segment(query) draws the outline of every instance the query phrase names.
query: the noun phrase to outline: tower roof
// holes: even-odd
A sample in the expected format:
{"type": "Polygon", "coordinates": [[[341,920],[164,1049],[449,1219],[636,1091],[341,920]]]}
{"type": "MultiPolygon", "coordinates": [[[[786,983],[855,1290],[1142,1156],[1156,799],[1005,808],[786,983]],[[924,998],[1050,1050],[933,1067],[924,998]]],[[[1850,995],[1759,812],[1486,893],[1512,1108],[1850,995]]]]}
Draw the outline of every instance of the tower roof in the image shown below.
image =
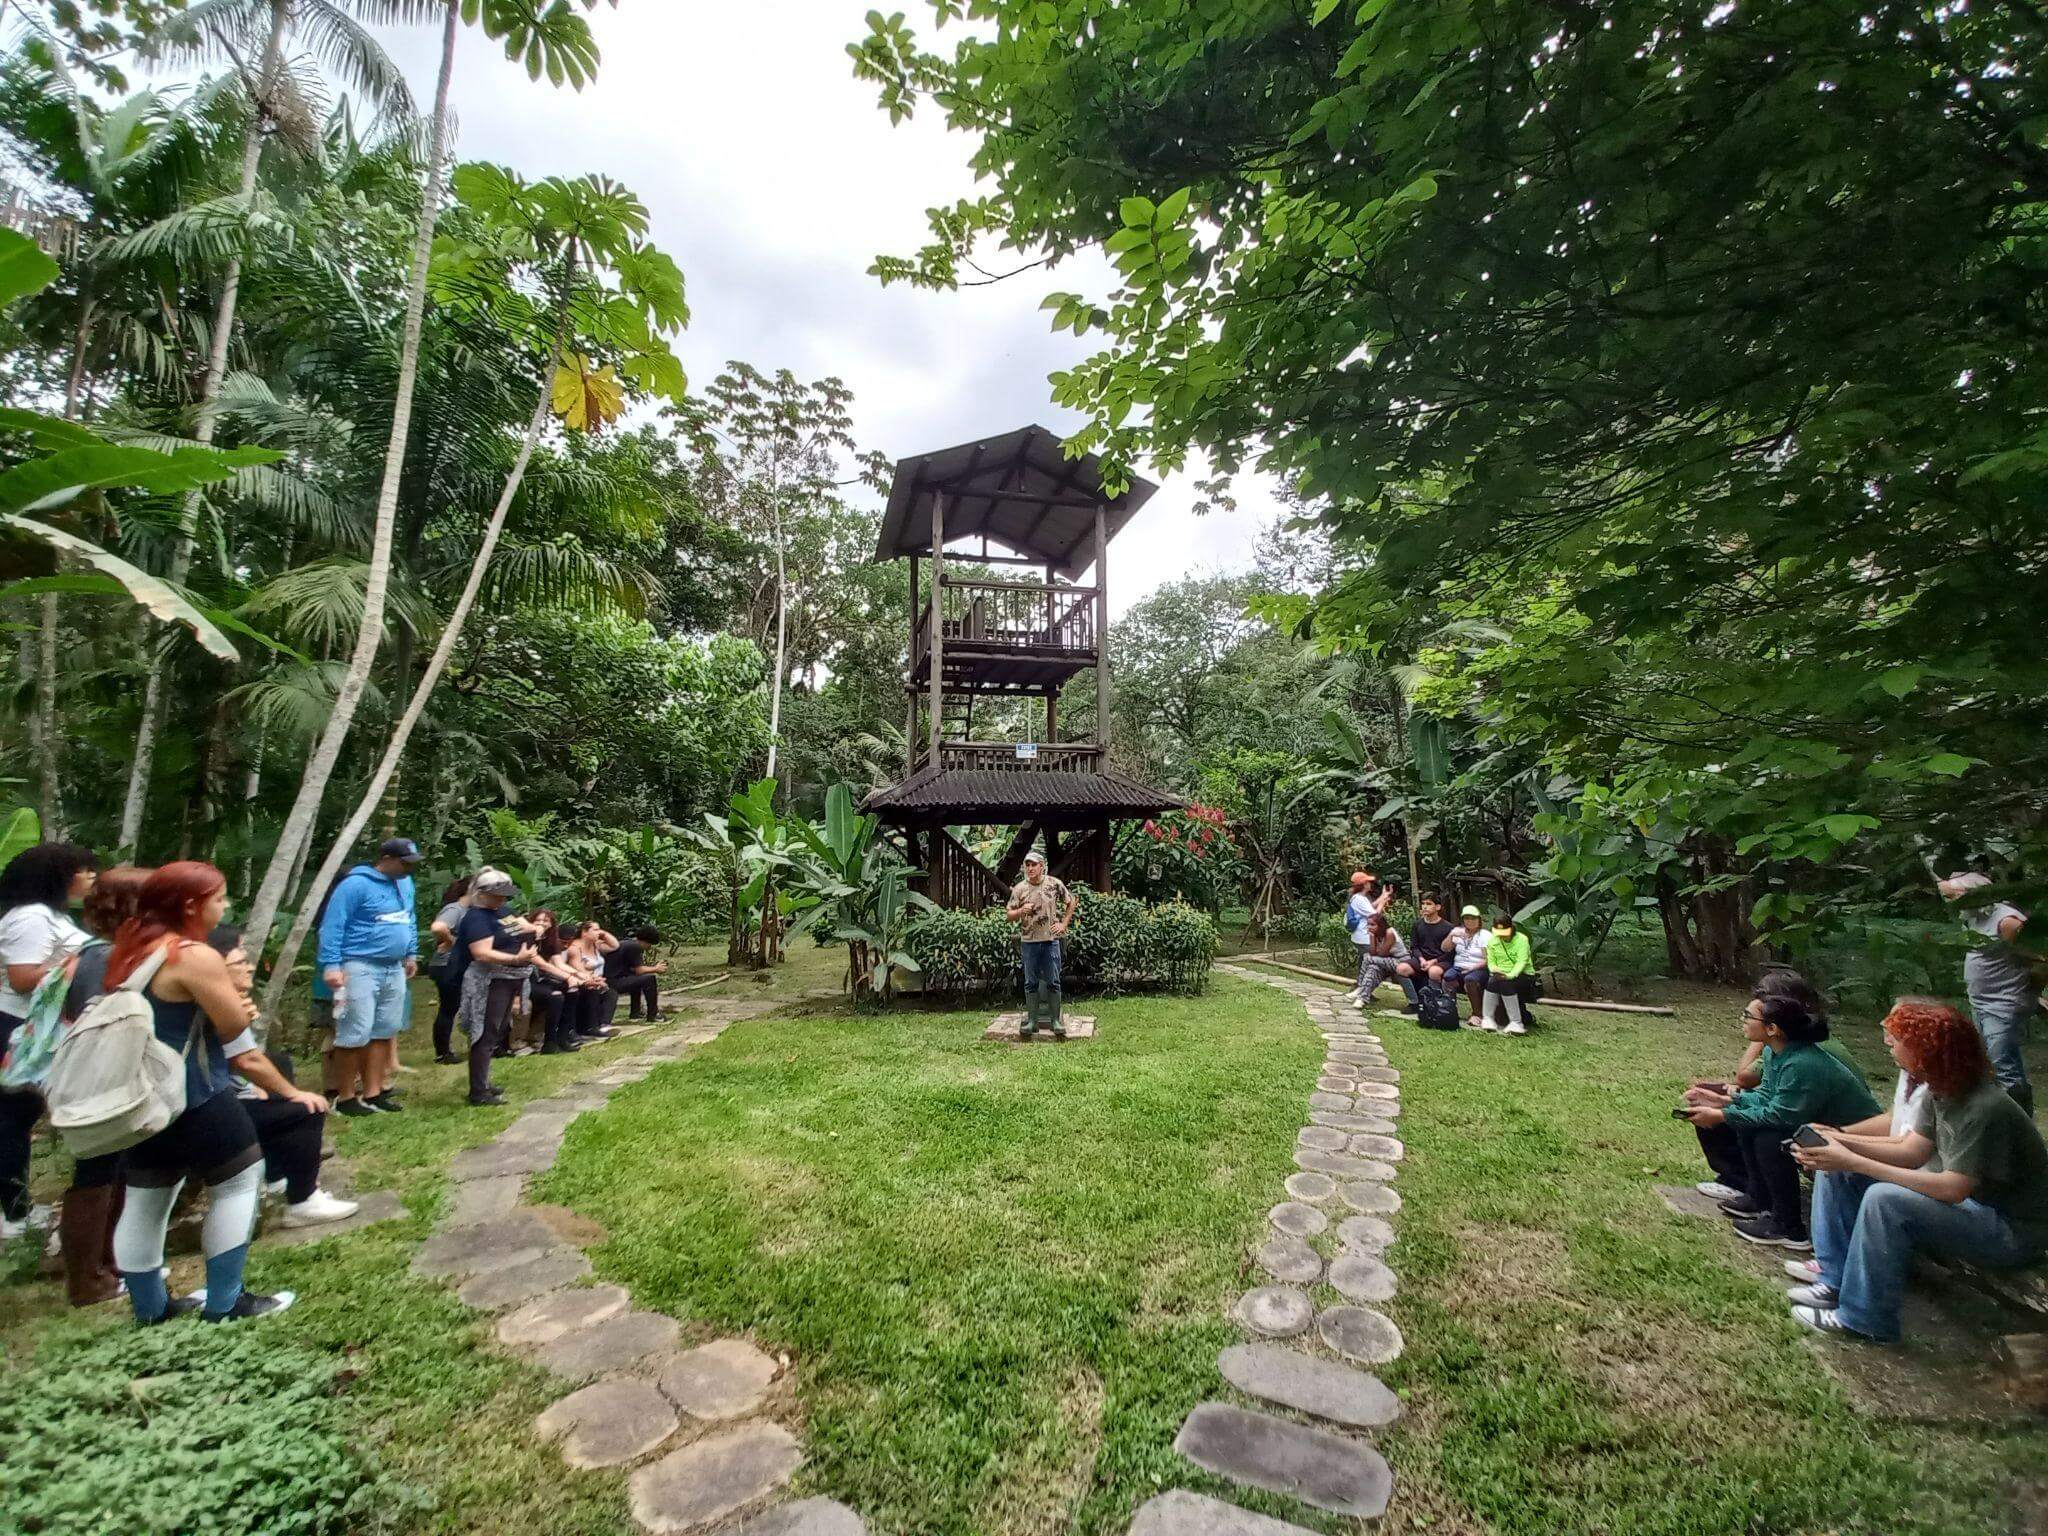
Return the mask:
{"type": "Polygon", "coordinates": [[[1095,509],[1105,511],[1105,536],[1112,539],[1158,487],[1135,475],[1123,495],[1110,500],[1103,492],[1100,460],[1093,455],[1067,459],[1061,437],[1036,424],[1009,433],[899,460],[875,556],[878,562],[931,553],[933,498],[945,497],[943,536],[947,541],[980,535],[1023,556],[1052,565],[1058,573],[1074,580],[1092,564],[1095,509]]]}

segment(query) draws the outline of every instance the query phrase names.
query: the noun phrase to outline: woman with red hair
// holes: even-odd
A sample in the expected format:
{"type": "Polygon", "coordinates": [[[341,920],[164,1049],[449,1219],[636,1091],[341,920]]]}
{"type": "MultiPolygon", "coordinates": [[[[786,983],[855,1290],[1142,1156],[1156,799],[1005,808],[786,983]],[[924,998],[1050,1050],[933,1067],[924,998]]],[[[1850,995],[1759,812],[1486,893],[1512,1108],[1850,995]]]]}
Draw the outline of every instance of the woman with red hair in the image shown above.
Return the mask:
{"type": "Polygon", "coordinates": [[[126,1151],[123,1161],[128,1193],[114,1233],[114,1253],[138,1323],[146,1326],[203,1307],[208,1321],[232,1321],[268,1315],[291,1305],[291,1293],[263,1297],[244,1290],[243,1275],[262,1187],[263,1156],[254,1127],[231,1081],[232,1071],[270,1094],[324,1115],[329,1105],[320,1096],[300,1091],[263,1055],[250,1031],[256,1007],[237,986],[224,957],[205,942],[226,912],[225,879],[209,864],[179,861],[152,872],[139,892],[135,915],[122,925],[106,963],[105,986],[140,991],[151,1006],[157,1038],[186,1056],[186,1108],[167,1128],[126,1151]],[[174,1304],[163,1279],[163,1249],[169,1218],[186,1177],[197,1175],[208,1187],[209,1201],[201,1232],[208,1284],[203,1292],[174,1304]]]}
{"type": "Polygon", "coordinates": [[[1858,1135],[1820,1126],[1823,1146],[1795,1149],[1796,1160],[1816,1174],[1812,1221],[1817,1279],[1790,1292],[1795,1319],[1817,1331],[1896,1341],[1905,1276],[1917,1252],[1955,1257],[1985,1268],[2020,1268],[2048,1254],[2048,1150],[2031,1119],[1997,1081],[1978,1030],[1961,1013],[1933,999],[1907,998],[1896,1003],[1884,1022],[1886,1043],[1902,1071],[1929,1089],[1912,1128],[1899,1136],[1858,1135]]]}

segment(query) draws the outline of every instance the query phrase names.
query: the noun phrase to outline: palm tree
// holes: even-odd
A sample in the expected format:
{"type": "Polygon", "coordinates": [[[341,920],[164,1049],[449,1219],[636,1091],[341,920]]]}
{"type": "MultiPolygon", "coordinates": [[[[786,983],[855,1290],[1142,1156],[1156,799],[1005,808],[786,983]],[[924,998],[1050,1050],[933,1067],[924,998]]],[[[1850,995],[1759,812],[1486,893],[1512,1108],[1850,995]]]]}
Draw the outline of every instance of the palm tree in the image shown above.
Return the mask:
{"type": "Polygon", "coordinates": [[[306,762],[298,790],[249,913],[245,934],[254,950],[264,945],[294,868],[312,836],[322,796],[351,728],[381,642],[400,490],[410,432],[430,260],[442,200],[449,116],[448,106],[460,20],[482,20],[488,34],[504,39],[510,56],[525,58],[533,72],[571,80],[580,90],[596,60],[595,45],[582,18],[536,0],[442,0],[444,30],[425,195],[417,232],[390,435],[377,499],[364,608],[353,651],[327,723],[306,762]]]}
{"type": "MultiPolygon", "coordinates": [[[[517,259],[503,265],[466,259],[450,280],[450,303],[524,321],[515,325],[538,351],[540,383],[520,446],[489,519],[466,582],[426,668],[359,801],[308,888],[325,891],[380,801],[422,714],[457,645],[551,412],[573,428],[601,427],[620,413],[627,384],[679,399],[685,380],[668,341],[687,321],[681,273],[672,260],[644,242],[648,213],[636,197],[602,178],[552,179],[530,187],[508,171],[472,165],[456,176],[465,209],[483,228],[477,249],[514,250],[517,259]],[[589,367],[580,348],[586,345],[622,357],[618,369],[589,367]],[[545,280],[552,296],[544,308],[526,296],[534,280],[545,280]]],[[[304,903],[282,945],[266,990],[265,1007],[276,1009],[312,920],[314,903],[304,903]]]]}

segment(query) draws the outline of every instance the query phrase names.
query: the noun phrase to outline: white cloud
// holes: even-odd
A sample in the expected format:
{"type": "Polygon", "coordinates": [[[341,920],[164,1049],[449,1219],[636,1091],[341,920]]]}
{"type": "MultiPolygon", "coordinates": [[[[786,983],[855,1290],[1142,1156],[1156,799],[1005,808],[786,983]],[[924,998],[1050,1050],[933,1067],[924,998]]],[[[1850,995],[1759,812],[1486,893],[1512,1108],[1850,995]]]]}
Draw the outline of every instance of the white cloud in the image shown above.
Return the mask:
{"type": "MultiPolygon", "coordinates": [[[[1038,303],[1052,286],[1103,293],[1107,267],[1095,259],[947,294],[883,287],[865,271],[876,253],[910,253],[925,239],[925,208],[973,195],[969,141],[928,111],[892,130],[867,84],[854,80],[844,46],[862,34],[867,0],[756,0],[724,7],[665,0],[630,0],[591,15],[605,59],[598,82],[580,94],[531,82],[478,33],[464,36],[455,87],[462,157],[508,163],[527,176],[603,173],[633,189],[651,209],[653,239],[684,266],[694,320],[681,349],[694,381],[708,381],[729,358],[810,378],[838,375],[854,390],[858,441],[898,456],[942,447],[1034,422],[1071,431],[1079,418],[1052,406],[1046,375],[1086,355],[1087,340],[1051,333],[1038,303]]],[[[1260,524],[1277,511],[1270,489],[1244,477],[1238,514],[1196,517],[1192,476],[1173,476],[1112,550],[1113,601],[1119,611],[1160,583],[1185,573],[1245,563],[1260,524]]],[[[423,99],[431,99],[439,29],[392,33],[387,40],[423,99]]]]}

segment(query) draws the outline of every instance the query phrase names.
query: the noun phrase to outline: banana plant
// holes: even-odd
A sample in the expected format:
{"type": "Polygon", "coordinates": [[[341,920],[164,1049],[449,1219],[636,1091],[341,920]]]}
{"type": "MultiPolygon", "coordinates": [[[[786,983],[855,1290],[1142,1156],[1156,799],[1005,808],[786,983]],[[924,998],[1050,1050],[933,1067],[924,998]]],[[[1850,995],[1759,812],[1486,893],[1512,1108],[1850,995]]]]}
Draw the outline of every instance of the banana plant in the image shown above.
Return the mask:
{"type": "Polygon", "coordinates": [[[830,935],[845,942],[848,949],[847,985],[857,1001],[888,997],[894,968],[917,973],[920,965],[906,950],[903,933],[913,912],[939,910],[928,897],[909,888],[914,872],[880,836],[877,816],[856,814],[851,789],[839,783],[828,791],[824,825],[795,822],[805,853],[795,864],[793,878],[808,899],[809,909],[796,921],[793,932],[807,932],[829,923],[830,935]]]}

